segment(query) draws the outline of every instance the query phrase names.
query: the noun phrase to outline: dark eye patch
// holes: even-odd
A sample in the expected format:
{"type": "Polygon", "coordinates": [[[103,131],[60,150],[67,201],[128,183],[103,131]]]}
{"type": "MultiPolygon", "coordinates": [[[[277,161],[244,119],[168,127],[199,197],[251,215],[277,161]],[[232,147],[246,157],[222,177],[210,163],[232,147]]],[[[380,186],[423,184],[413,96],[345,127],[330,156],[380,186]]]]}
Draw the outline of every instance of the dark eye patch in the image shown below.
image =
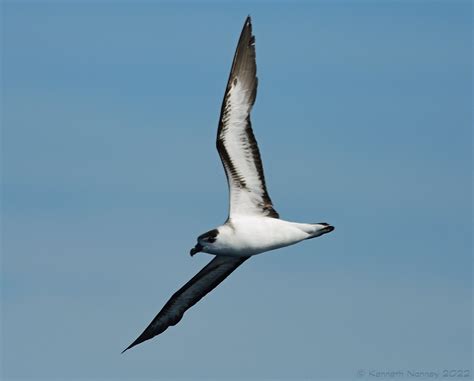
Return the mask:
{"type": "Polygon", "coordinates": [[[216,241],[216,238],[219,233],[220,232],[216,229],[213,229],[203,234],[198,237],[198,240],[201,240],[206,241],[212,243],[216,241]]]}

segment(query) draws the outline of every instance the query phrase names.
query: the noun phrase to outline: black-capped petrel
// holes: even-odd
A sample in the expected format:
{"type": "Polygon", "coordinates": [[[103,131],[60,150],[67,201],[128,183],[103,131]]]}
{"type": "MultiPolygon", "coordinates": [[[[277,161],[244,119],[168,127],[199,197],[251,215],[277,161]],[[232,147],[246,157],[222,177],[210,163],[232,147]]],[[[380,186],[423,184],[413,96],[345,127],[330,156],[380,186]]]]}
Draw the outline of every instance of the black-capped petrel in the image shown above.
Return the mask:
{"type": "Polygon", "coordinates": [[[199,272],[170,298],[158,314],[140,336],[123,351],[163,333],[169,327],[175,325],[180,321],[185,312],[221,283],[228,276],[244,262],[254,255],[294,244],[307,239],[311,239],[333,231],[334,227],[326,223],[299,223],[282,220],[276,211],[266,188],[262,163],[256,140],[251,127],[250,113],[256,97],[257,87],[255,41],[252,31],[251,19],[247,16],[235,53],[221,109],[216,145],[226,174],[230,194],[229,215],[225,223],[199,236],[196,245],[190,251],[191,257],[199,252],[213,254],[214,258],[199,272]]]}

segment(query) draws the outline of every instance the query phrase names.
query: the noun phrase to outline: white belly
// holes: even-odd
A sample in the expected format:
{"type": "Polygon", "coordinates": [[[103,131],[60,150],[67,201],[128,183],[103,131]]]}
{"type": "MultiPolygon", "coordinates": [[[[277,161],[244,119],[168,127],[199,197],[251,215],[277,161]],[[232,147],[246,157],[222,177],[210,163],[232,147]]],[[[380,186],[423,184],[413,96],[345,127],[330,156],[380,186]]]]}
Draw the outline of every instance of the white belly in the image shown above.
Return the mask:
{"type": "Polygon", "coordinates": [[[310,234],[306,231],[309,224],[300,224],[273,218],[265,217],[242,217],[232,219],[231,221],[218,228],[219,234],[217,241],[210,250],[205,250],[209,253],[219,255],[242,256],[248,256],[283,247],[294,244],[310,237],[310,234]]]}

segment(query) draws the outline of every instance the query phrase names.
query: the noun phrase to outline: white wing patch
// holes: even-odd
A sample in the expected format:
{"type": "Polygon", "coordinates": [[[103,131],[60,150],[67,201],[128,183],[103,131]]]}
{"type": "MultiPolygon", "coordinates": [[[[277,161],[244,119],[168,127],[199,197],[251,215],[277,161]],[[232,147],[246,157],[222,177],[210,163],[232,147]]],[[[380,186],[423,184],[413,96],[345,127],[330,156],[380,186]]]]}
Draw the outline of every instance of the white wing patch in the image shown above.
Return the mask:
{"type": "Polygon", "coordinates": [[[257,85],[254,38],[251,31],[250,19],[248,19],[241,34],[234,59],[221,111],[221,117],[217,137],[217,148],[225,169],[229,186],[230,198],[229,217],[240,215],[263,215],[278,218],[278,214],[274,209],[266,188],[262,163],[258,146],[251,127],[250,114],[256,95],[257,85]]]}

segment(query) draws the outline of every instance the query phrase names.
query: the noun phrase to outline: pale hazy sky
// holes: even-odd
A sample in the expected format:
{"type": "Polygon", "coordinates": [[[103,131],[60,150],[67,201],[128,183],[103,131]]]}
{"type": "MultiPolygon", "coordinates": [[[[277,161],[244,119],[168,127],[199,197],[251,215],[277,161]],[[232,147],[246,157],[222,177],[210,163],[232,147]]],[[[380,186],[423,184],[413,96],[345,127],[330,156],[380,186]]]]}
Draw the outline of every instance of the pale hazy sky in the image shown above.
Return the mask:
{"type": "Polygon", "coordinates": [[[358,370],[369,371],[436,371],[471,368],[472,340],[471,68],[472,18],[470,1],[398,1],[189,3],[81,1],[47,2],[5,1],[3,5],[3,159],[2,336],[3,378],[62,379],[223,379],[356,379],[358,370]],[[177,326],[121,356],[119,352],[139,334],[173,293],[211,259],[208,255],[188,256],[197,235],[223,222],[227,215],[227,184],[214,144],[220,106],[233,54],[244,19],[251,13],[256,37],[259,89],[252,120],[263,158],[270,195],[283,219],[313,222],[328,221],[337,227],[333,234],[251,259],[189,312],[177,326]]]}

